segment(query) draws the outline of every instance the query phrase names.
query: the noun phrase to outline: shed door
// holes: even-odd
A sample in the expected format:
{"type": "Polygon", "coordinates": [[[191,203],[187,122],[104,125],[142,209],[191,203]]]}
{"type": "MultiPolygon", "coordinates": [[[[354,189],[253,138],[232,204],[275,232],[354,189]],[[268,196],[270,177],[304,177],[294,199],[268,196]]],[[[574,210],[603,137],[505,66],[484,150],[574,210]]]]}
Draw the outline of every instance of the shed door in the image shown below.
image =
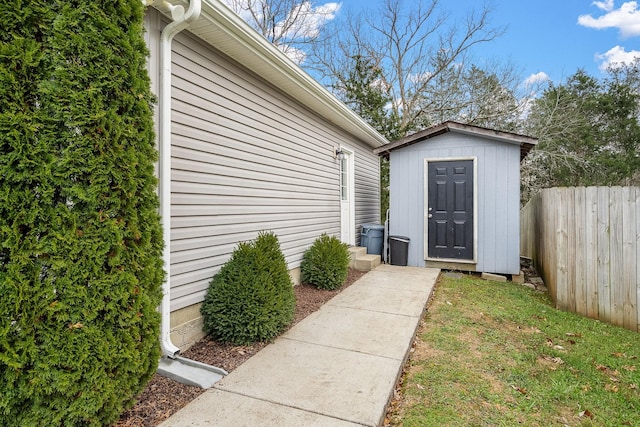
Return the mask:
{"type": "Polygon", "coordinates": [[[427,258],[439,258],[461,260],[473,260],[474,256],[474,181],[474,160],[455,160],[453,161],[428,161],[428,199],[427,212],[428,233],[427,258]]]}

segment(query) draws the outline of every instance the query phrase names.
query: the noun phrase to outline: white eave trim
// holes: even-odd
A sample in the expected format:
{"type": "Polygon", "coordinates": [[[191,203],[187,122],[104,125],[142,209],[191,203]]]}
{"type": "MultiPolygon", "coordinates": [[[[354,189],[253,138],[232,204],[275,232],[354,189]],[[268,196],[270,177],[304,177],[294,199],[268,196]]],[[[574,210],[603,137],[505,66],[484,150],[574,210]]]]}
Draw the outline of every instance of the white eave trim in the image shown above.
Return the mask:
{"type": "MultiPolygon", "coordinates": [[[[191,25],[188,31],[262,77],[275,86],[335,125],[366,143],[369,147],[376,148],[390,142],[309,75],[281,51],[265,39],[220,0],[202,0],[202,11],[199,19],[191,25]]],[[[186,1],[178,0],[172,3],[187,5],[186,1]]]]}

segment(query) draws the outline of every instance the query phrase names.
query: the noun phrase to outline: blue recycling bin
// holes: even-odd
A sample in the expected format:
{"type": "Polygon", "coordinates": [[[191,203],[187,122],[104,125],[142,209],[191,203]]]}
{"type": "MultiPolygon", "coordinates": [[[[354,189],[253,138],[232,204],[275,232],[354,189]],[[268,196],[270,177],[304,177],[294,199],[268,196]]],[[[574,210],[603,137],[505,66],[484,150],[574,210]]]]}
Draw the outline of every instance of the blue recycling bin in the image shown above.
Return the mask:
{"type": "Polygon", "coordinates": [[[361,237],[360,246],[367,248],[367,253],[370,254],[382,255],[384,239],[384,226],[379,224],[370,223],[362,224],[361,231],[361,237]]]}

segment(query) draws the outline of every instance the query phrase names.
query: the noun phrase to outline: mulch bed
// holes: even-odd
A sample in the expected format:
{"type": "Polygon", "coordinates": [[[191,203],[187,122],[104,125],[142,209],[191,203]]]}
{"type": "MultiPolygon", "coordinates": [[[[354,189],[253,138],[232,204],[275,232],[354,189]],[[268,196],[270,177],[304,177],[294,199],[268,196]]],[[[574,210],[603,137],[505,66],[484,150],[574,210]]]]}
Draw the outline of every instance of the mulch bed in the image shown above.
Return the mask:
{"type": "MultiPolygon", "coordinates": [[[[205,391],[198,387],[188,386],[155,374],[138,398],[134,406],[123,414],[114,426],[121,427],[145,427],[156,426],[171,416],[205,391]]],[[[222,343],[206,337],[181,354],[184,357],[215,366],[231,372],[267,345],[267,341],[245,346],[238,346],[222,343]]],[[[366,273],[349,268],[346,282],[340,289],[331,291],[318,289],[314,286],[304,284],[294,287],[296,299],[296,307],[295,318],[291,327],[312,313],[316,311],[325,303],[366,273]]]]}

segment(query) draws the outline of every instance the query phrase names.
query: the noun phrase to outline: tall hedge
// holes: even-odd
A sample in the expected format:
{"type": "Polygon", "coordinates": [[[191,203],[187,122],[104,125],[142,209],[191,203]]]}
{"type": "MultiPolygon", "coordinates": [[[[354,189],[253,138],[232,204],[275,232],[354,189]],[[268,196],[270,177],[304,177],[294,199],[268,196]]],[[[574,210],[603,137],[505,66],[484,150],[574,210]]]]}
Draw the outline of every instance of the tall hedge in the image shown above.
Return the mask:
{"type": "Polygon", "coordinates": [[[164,276],[161,255],[163,246],[154,171],[157,154],[154,145],[152,99],[145,63],[147,53],[143,33],[143,7],[140,0],[20,0],[0,2],[0,386],[0,425],[40,426],[75,425],[103,425],[113,422],[156,370],[159,353],[159,316],[156,309],[161,299],[161,285],[164,276]]]}

